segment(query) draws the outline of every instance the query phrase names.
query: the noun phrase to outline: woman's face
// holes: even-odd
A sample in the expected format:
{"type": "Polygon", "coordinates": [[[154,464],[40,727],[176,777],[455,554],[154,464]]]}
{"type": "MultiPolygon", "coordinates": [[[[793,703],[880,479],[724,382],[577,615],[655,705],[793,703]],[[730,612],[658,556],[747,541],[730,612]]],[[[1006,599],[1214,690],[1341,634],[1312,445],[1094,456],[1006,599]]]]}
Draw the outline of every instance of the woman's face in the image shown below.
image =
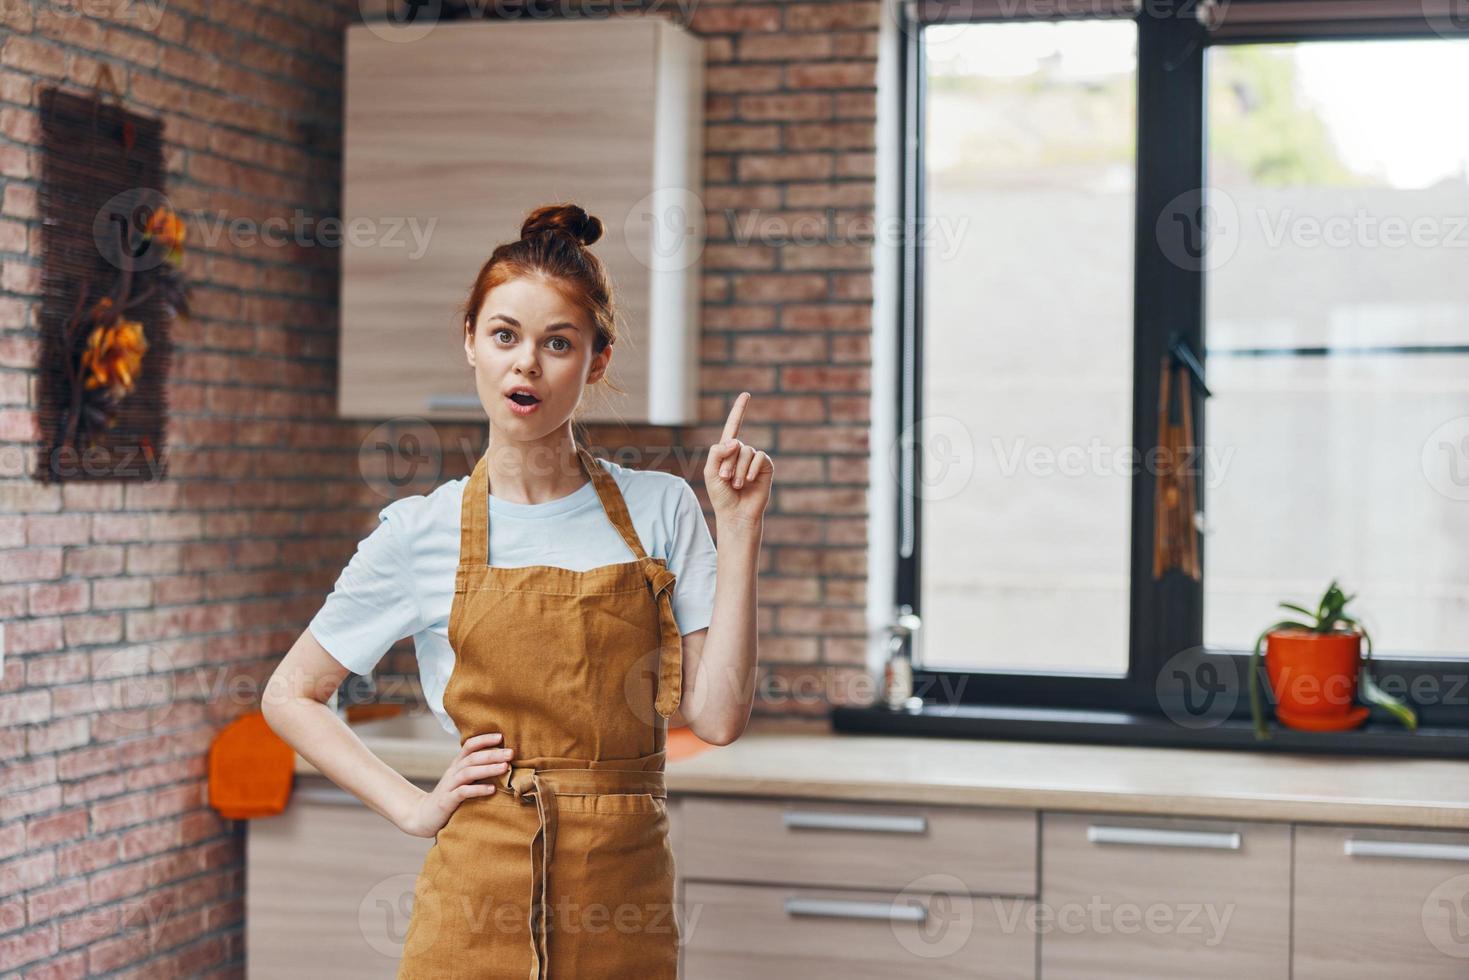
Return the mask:
{"type": "Polygon", "coordinates": [[[599,354],[593,354],[594,330],[587,312],[572,303],[544,280],[519,278],[497,285],[486,294],[472,332],[465,335],[465,353],[474,370],[477,391],[492,426],[515,440],[531,441],[553,432],[567,423],[579,403],[584,386],[602,378],[611,356],[611,344],[599,354]],[[527,389],[537,400],[521,404],[509,397],[515,389],[527,389]]]}

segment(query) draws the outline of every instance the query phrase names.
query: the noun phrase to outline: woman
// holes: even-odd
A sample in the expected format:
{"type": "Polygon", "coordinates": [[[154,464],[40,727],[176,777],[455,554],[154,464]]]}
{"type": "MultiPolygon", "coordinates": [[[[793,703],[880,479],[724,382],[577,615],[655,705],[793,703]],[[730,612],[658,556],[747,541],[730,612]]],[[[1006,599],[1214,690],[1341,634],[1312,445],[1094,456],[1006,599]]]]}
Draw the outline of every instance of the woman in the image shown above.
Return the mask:
{"type": "Polygon", "coordinates": [[[628,469],[596,459],[574,442],[570,421],[588,386],[604,380],[616,339],[610,284],[590,246],[601,236],[601,222],[573,204],[538,208],[524,223],[520,240],[497,248],[479,272],[464,312],[464,350],[490,423],[491,439],[469,477],[386,506],[324,605],[278,668],[264,705],[269,724],[318,769],[409,834],[435,838],[418,879],[399,978],[674,978],[680,929],[673,915],[673,871],[663,779],[668,718],[679,708],[695,735],[720,745],[737,739],[750,717],[756,664],[756,578],[763,519],[774,474],[770,457],[738,439],[750,393],[740,394],[703,468],[720,538],[717,556],[691,487],[675,475],[628,469]],[[324,703],[350,671],[366,673],[393,641],[414,634],[426,701],[461,741],[460,753],[431,792],[419,789],[378,760],[324,703]]]}

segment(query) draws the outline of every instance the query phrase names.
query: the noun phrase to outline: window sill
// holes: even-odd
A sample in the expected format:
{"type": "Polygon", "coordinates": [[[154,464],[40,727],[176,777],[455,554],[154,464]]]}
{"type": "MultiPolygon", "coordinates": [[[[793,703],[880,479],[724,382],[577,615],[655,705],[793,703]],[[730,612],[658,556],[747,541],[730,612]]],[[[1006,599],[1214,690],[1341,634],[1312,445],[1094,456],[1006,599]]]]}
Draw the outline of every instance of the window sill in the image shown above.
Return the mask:
{"type": "Polygon", "coordinates": [[[1301,753],[1331,755],[1469,758],[1469,730],[1457,728],[1422,728],[1412,732],[1392,723],[1371,720],[1360,728],[1344,732],[1309,732],[1292,730],[1273,724],[1269,741],[1256,741],[1249,719],[1231,719],[1206,728],[1185,728],[1164,717],[1117,711],[978,705],[941,706],[930,704],[917,711],[894,711],[879,707],[834,707],[831,712],[832,727],[836,732],[1039,741],[1301,753]]]}

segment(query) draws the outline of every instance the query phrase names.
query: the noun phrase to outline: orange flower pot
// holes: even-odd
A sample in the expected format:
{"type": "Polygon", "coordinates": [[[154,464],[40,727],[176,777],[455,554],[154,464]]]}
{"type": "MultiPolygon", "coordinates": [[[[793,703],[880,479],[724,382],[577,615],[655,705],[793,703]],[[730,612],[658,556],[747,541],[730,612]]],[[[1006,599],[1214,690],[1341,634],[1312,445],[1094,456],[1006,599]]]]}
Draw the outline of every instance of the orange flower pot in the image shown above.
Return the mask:
{"type": "Polygon", "coordinates": [[[1355,707],[1360,666],[1361,637],[1357,634],[1337,633],[1322,634],[1299,630],[1280,630],[1267,634],[1264,662],[1268,679],[1277,700],[1276,717],[1289,728],[1318,729],[1324,724],[1351,719],[1360,723],[1367,711],[1355,707]]]}

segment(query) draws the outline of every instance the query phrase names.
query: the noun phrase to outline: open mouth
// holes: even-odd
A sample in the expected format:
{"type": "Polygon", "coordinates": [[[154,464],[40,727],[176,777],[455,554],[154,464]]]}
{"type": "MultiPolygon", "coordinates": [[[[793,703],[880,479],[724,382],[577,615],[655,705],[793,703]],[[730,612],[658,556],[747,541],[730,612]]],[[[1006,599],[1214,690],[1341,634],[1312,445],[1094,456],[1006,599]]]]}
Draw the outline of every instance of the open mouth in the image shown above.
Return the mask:
{"type": "Polygon", "coordinates": [[[525,406],[537,404],[540,400],[527,392],[515,392],[508,396],[514,403],[525,406]]]}

